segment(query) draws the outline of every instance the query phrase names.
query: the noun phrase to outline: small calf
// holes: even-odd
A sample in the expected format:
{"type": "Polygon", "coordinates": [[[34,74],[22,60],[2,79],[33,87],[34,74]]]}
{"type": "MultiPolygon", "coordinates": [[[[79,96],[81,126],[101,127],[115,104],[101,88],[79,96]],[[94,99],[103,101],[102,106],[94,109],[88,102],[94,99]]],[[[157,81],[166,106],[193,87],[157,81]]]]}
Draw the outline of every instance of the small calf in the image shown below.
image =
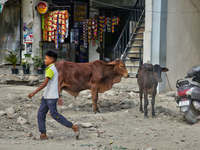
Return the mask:
{"type": "Polygon", "coordinates": [[[170,70],[167,68],[163,68],[158,65],[157,64],[153,66],[152,64],[147,64],[145,63],[140,66],[138,70],[138,74],[136,75],[137,79],[137,82],[139,86],[140,104],[140,111],[143,112],[142,103],[142,96],[144,92],[144,117],[146,118],[148,113],[147,111],[147,107],[149,103],[148,98],[148,94],[151,94],[152,96],[152,102],[151,100],[152,108],[152,116],[154,119],[155,115],[154,107],[155,101],[155,97],[157,92],[157,88],[158,82],[162,82],[161,75],[162,72],[166,72],[170,70]]]}

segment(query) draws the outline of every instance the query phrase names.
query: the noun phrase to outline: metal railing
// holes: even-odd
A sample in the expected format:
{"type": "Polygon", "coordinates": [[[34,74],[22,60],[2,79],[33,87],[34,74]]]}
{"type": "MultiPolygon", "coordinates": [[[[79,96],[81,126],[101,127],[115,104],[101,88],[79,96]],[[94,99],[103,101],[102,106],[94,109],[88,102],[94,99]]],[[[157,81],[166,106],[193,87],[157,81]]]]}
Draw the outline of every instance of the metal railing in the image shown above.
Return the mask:
{"type": "Polygon", "coordinates": [[[118,58],[122,58],[127,50],[127,46],[130,45],[131,40],[134,35],[135,31],[136,31],[137,27],[142,15],[144,14],[145,2],[145,0],[137,0],[136,4],[135,5],[133,10],[131,11],[126,23],[123,29],[115,46],[113,51],[114,53],[114,59],[118,58]]]}

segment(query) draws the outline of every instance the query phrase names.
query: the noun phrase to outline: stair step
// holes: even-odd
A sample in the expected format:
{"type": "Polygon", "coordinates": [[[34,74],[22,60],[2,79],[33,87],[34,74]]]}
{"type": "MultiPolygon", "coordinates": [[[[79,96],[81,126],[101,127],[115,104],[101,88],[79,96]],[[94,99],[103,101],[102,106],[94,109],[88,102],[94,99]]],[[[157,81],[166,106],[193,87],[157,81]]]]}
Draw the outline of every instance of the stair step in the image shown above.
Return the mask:
{"type": "MultiPolygon", "coordinates": [[[[129,75],[136,75],[138,73],[129,73],[129,75]]],[[[135,76],[129,76],[129,78],[135,78],[135,76]]]]}
{"type": "Polygon", "coordinates": [[[127,52],[124,54],[144,54],[141,52],[142,53],[138,52],[127,52]]]}
{"type": "MultiPolygon", "coordinates": [[[[137,48],[129,48],[129,51],[126,52],[134,52],[132,53],[136,52],[140,52],[140,47],[135,47],[137,48]]],[[[143,48],[142,47],[141,52],[143,52],[143,48]]]]}
{"type": "Polygon", "coordinates": [[[130,66],[126,66],[126,68],[129,74],[133,73],[137,73],[138,71],[139,66],[134,67],[132,66],[128,67],[130,66]]]}
{"type": "Polygon", "coordinates": [[[139,38],[137,39],[132,39],[129,41],[143,41],[142,37],[141,39],[139,38]]]}
{"type": "Polygon", "coordinates": [[[145,28],[145,26],[139,26],[136,28],[145,28]]]}
{"type": "Polygon", "coordinates": [[[143,32],[137,32],[139,33],[134,33],[134,35],[141,34],[143,34],[143,32]]]}
{"type": "Polygon", "coordinates": [[[121,59],[124,61],[139,61],[141,59],[138,58],[136,59],[121,59]]]}
{"type": "Polygon", "coordinates": [[[141,47],[141,45],[139,46],[126,46],[129,47],[141,47]]]}

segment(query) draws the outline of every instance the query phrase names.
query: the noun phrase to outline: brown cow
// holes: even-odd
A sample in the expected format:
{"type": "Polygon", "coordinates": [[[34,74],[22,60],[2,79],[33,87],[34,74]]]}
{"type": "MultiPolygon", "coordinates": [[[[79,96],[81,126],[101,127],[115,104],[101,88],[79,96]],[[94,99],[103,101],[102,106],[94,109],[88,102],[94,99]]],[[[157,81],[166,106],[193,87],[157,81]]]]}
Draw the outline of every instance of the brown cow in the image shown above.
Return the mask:
{"type": "Polygon", "coordinates": [[[148,94],[151,94],[152,96],[152,102],[151,100],[152,108],[152,116],[154,119],[155,115],[154,107],[155,101],[155,97],[157,92],[157,88],[158,82],[162,82],[161,75],[162,72],[167,72],[168,70],[168,68],[163,68],[158,65],[157,64],[153,66],[152,64],[145,64],[147,63],[143,64],[139,67],[137,76],[137,81],[139,86],[140,102],[140,111],[143,112],[142,103],[142,96],[144,92],[144,111],[145,109],[144,116],[146,119],[147,115],[147,107],[149,103],[148,98],[148,94]]]}
{"type": "Polygon", "coordinates": [[[109,63],[104,62],[100,60],[92,61],[94,62],[84,63],[77,63],[65,61],[59,61],[55,63],[55,65],[59,74],[59,78],[58,78],[60,85],[61,92],[63,90],[76,97],[82,90],[90,89],[91,91],[93,103],[93,109],[95,113],[100,111],[99,110],[97,104],[98,97],[98,93],[102,93],[106,91],[111,89],[114,83],[116,83],[120,82],[122,77],[128,78],[127,77],[129,76],[126,68],[124,63],[121,59],[117,58],[116,60],[109,63]]]}

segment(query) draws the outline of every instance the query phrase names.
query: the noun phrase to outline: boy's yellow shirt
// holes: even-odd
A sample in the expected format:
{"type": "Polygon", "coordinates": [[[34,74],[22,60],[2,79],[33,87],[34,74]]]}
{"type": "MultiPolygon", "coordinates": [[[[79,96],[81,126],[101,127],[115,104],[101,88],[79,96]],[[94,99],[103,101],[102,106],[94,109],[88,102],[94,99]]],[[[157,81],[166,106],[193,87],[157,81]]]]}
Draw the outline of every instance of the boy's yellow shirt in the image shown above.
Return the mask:
{"type": "Polygon", "coordinates": [[[51,64],[46,68],[45,73],[45,77],[49,77],[51,80],[54,75],[54,72],[50,69],[49,68],[55,64],[53,63],[51,64]]]}

